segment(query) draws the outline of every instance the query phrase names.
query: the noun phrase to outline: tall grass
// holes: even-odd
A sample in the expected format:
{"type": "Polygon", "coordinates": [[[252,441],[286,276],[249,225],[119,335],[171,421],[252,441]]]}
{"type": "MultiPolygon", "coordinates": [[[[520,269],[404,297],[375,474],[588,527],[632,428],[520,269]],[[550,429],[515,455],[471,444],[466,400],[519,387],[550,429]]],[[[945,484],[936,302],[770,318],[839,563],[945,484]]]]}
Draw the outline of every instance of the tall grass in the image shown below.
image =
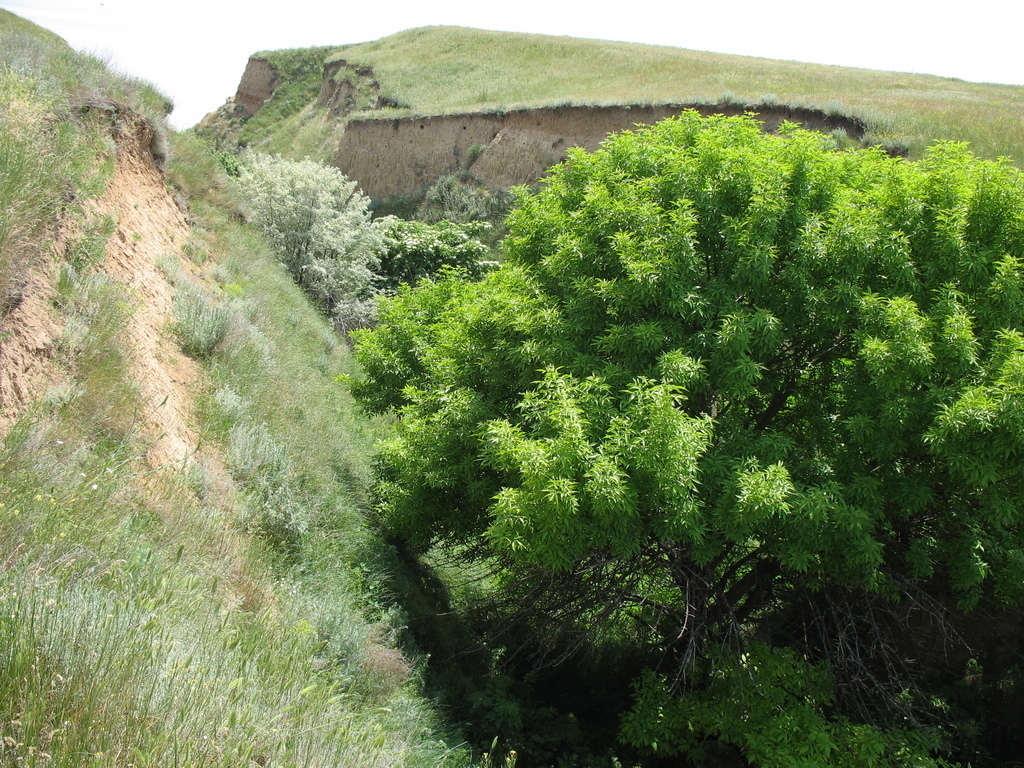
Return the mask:
{"type": "MultiPolygon", "coordinates": [[[[0,690],[4,718],[0,728],[5,756],[26,765],[297,765],[312,766],[409,764],[424,735],[408,705],[387,709],[353,706],[360,694],[348,680],[329,673],[324,657],[325,644],[304,613],[286,605],[255,612],[242,609],[220,585],[216,574],[198,572],[179,555],[148,548],[125,531],[119,546],[104,545],[101,551],[62,544],[77,535],[73,528],[101,522],[81,516],[96,506],[98,492],[67,498],[65,494],[21,496],[5,482],[5,517],[31,519],[59,538],[47,558],[8,557],[0,577],[0,690]]],[[[110,485],[118,480],[107,477],[96,478],[110,485]]]]}
{"type": "MultiPolygon", "coordinates": [[[[560,104],[721,103],[725,93],[733,103],[758,105],[767,93],[775,104],[840,110],[888,133],[916,150],[938,137],[971,141],[977,154],[986,157],[1004,156],[1024,165],[1024,86],[982,84],[922,74],[886,72],[693,51],[669,47],[447,27],[428,27],[409,30],[375,41],[349,46],[335,55],[351,62],[372,67],[385,95],[420,114],[516,108],[560,104]]],[[[386,110],[381,117],[409,113],[386,110]]]]}
{"type": "Polygon", "coordinates": [[[320,639],[319,662],[329,677],[348,691],[347,706],[356,721],[368,711],[388,710],[393,717],[381,735],[386,743],[401,742],[391,761],[411,765],[454,765],[466,760],[463,752],[443,746],[435,719],[419,690],[418,660],[400,647],[404,616],[386,585],[389,553],[368,527],[364,515],[373,444],[387,431],[387,423],[370,421],[357,412],[349,392],[336,381],[338,374],[355,372],[348,345],[304,296],[258,232],[239,223],[229,200],[227,180],[214,155],[196,135],[178,134],[169,174],[188,193],[208,235],[206,246],[215,258],[209,272],[212,292],[220,294],[234,313],[226,338],[208,359],[209,390],[201,400],[205,439],[225,446],[226,466],[237,491],[234,523],[254,533],[267,544],[269,561],[281,581],[276,596],[302,615],[302,627],[320,639]],[[204,195],[214,179],[215,197],[204,195]],[[401,733],[389,732],[401,722],[401,733]]]}
{"type": "MultiPolygon", "coordinates": [[[[364,766],[441,764],[447,748],[432,741],[433,722],[424,704],[407,684],[409,670],[399,652],[382,645],[388,638],[368,622],[346,576],[320,575],[325,587],[314,589],[282,570],[276,580],[266,566],[275,558],[260,554],[234,526],[230,507],[195,499],[184,477],[151,474],[144,466],[132,411],[134,389],[118,339],[126,317],[123,294],[105,280],[75,280],[75,294],[65,298],[71,314],[87,326],[61,347],[67,368],[77,373],[71,395],[50,399],[5,438],[0,454],[0,763],[25,765],[186,766],[241,765],[364,766]]],[[[270,485],[281,463],[264,463],[255,469],[270,485]]]]}
{"type": "Polygon", "coordinates": [[[47,239],[54,234],[60,210],[61,191],[66,183],[73,188],[83,187],[90,173],[85,160],[91,155],[88,137],[69,125],[54,122],[56,100],[45,82],[30,74],[22,74],[0,63],[0,319],[19,301],[31,267],[39,261],[47,239]]]}
{"type": "Polygon", "coordinates": [[[96,270],[108,226],[86,226],[85,204],[105,186],[113,147],[109,125],[92,117],[129,98],[141,110],[152,94],[68,50],[59,39],[0,10],[0,152],[0,196],[5,227],[0,274],[17,274],[26,266],[10,259],[26,245],[38,245],[33,259],[54,260],[45,242],[60,222],[82,228],[54,268],[53,304],[64,330],[53,351],[61,377],[0,441],[0,765],[25,766],[457,766],[465,762],[462,752],[445,745],[435,716],[419,692],[416,660],[398,648],[402,615],[378,586],[384,572],[365,563],[384,551],[362,522],[360,489],[374,426],[361,424],[333,375],[351,365],[344,346],[305,301],[262,243],[234,218],[215,157],[182,137],[175,179],[194,199],[194,214],[208,225],[193,250],[221,279],[194,285],[181,269],[179,290],[198,305],[223,309],[215,324],[220,341],[192,346],[179,326],[190,352],[203,359],[203,440],[213,445],[187,467],[154,469],[147,464],[142,407],[124,334],[134,303],[124,287],[96,270]],[[266,529],[285,512],[296,512],[284,520],[285,542],[266,529]],[[263,441],[272,460],[253,460],[251,441],[263,441]]]}
{"type": "Polygon", "coordinates": [[[206,294],[189,284],[183,284],[178,290],[174,299],[174,308],[176,319],[173,328],[185,353],[200,358],[208,358],[224,339],[228,331],[231,316],[229,307],[210,300],[206,294]]]}

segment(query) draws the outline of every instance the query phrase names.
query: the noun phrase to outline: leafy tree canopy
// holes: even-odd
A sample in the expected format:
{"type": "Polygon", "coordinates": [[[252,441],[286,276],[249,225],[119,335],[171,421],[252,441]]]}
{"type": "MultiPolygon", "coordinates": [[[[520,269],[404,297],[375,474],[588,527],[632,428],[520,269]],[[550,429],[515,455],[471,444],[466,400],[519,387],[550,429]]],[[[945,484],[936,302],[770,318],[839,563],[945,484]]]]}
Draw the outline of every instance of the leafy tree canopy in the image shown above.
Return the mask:
{"type": "Polygon", "coordinates": [[[367,374],[355,393],[371,411],[397,411],[397,435],[381,451],[379,493],[390,526],[415,547],[462,545],[497,568],[504,593],[531,607],[543,632],[630,633],[661,650],[662,664],[638,682],[635,704],[623,721],[622,739],[652,753],[698,753],[707,736],[733,744],[761,765],[924,765],[929,717],[922,634],[958,631],[975,612],[1017,608],[1024,588],[1021,518],[1024,504],[1024,177],[1006,164],[978,161],[960,144],[937,145],[919,164],[891,158],[878,151],[838,152],[825,137],[791,128],[769,137],[750,119],[685,116],[613,137],[595,154],[574,150],[535,193],[522,192],[509,221],[505,266],[478,283],[443,279],[385,301],[379,328],[359,336],[358,356],[367,374]]]}

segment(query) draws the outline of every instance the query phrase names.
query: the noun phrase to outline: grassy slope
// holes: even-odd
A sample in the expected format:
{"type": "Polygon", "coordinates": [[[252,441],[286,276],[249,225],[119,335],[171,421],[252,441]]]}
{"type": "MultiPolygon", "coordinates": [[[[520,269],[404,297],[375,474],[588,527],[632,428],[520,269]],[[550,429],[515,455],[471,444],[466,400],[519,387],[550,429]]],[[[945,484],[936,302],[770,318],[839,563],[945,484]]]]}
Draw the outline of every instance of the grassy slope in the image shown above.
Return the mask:
{"type": "Polygon", "coordinates": [[[16,35],[26,35],[47,45],[68,50],[71,50],[65,41],[53,32],[24,19],[9,11],[0,8],[0,28],[5,34],[16,35]]]}
{"type": "Polygon", "coordinates": [[[337,55],[373,67],[386,93],[422,112],[433,113],[486,108],[507,108],[557,103],[715,103],[725,100],[754,104],[773,98],[782,104],[816,107],[864,118],[877,132],[899,134],[915,145],[935,137],[972,141],[980,155],[1009,157],[1024,164],[1024,86],[968,83],[962,80],[917,74],[895,73],[684,50],[668,47],[444,27],[429,27],[406,31],[380,40],[353,46],[337,55]]]}
{"type": "MultiPolygon", "coordinates": [[[[105,71],[99,61],[73,53],[59,38],[3,11],[0,16],[0,273],[27,268],[15,256],[34,243],[33,264],[55,258],[53,308],[64,328],[52,354],[62,376],[0,441],[0,764],[35,766],[300,766],[457,765],[465,760],[439,740],[431,712],[417,692],[415,669],[394,645],[402,618],[379,589],[387,553],[368,532],[360,513],[361,486],[374,427],[355,419],[348,396],[332,377],[352,367],[345,347],[304,299],[261,241],[235,218],[224,175],[213,155],[188,135],[175,137],[171,174],[201,224],[186,250],[210,275],[198,286],[190,276],[201,268],[166,258],[170,281],[221,310],[227,337],[204,351],[201,402],[204,441],[226,460],[155,472],[147,465],[138,421],[143,405],[132,377],[124,330],[134,299],[98,268],[104,241],[102,229],[90,225],[88,210],[110,176],[109,156],[119,125],[81,115],[75,100],[112,101],[144,112],[163,101],[158,93],[105,71]],[[82,232],[56,257],[47,246],[56,220],[82,232]]],[[[11,279],[12,302],[26,285],[11,279]]]]}
{"type": "MultiPolygon", "coordinates": [[[[692,51],[668,47],[449,27],[426,27],[339,49],[333,56],[356,64],[372,66],[384,94],[408,108],[375,113],[382,117],[412,113],[427,114],[559,104],[662,103],[718,103],[724,100],[754,105],[771,99],[782,105],[811,106],[862,118],[871,126],[875,142],[904,142],[916,153],[934,138],[970,141],[978,154],[987,157],[1005,156],[1024,166],[1024,86],[969,83],[961,80],[918,74],[895,73],[692,51]]],[[[287,124],[290,132],[322,117],[307,108],[305,115],[287,124]]]]}

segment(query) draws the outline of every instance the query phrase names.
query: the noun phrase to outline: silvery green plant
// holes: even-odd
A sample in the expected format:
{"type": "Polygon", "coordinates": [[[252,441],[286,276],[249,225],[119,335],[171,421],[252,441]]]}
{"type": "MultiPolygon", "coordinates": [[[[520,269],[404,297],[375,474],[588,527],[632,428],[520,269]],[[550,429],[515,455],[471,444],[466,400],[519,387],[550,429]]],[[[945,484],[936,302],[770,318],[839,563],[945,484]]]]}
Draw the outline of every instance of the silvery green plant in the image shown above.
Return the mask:
{"type": "Polygon", "coordinates": [[[377,267],[382,235],[370,220],[369,199],[356,189],[356,183],[337,170],[309,160],[291,161],[266,155],[253,155],[240,172],[238,185],[249,220],[262,230],[281,261],[311,298],[340,324],[345,325],[353,306],[362,307],[371,297],[371,280],[377,267]]]}

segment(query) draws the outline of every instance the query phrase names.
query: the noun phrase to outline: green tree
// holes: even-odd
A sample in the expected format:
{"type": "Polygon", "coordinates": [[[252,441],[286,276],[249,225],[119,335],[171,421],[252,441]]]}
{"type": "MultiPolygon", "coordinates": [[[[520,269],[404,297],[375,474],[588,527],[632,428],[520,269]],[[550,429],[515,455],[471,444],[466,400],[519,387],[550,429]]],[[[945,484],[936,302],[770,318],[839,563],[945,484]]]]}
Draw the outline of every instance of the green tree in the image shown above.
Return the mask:
{"type": "Polygon", "coordinates": [[[930,765],[938,690],[957,674],[929,661],[939,656],[952,667],[971,654],[946,638],[967,640],[981,615],[1019,616],[1024,578],[1021,524],[1024,496],[1024,177],[1006,164],[977,161],[961,144],[938,145],[918,164],[875,151],[838,151],[828,138],[789,127],[779,136],[764,135],[752,118],[701,118],[693,113],[611,138],[596,154],[574,150],[534,194],[523,192],[509,220],[505,266],[476,284],[450,280],[426,284],[383,303],[380,328],[359,336],[358,356],[367,376],[354,390],[367,409],[399,414],[396,436],[381,449],[378,491],[388,525],[413,547],[444,546],[482,560],[495,568],[498,591],[530,612],[541,634],[628,635],[660,652],[661,664],[639,679],[620,737],[647,753],[699,755],[709,739],[730,743],[759,765],[930,765]]]}
{"type": "Polygon", "coordinates": [[[378,220],[377,225],[383,229],[382,248],[378,277],[375,282],[379,289],[392,293],[403,283],[413,284],[425,277],[432,276],[446,268],[463,270],[469,278],[478,279],[490,265],[485,259],[490,249],[479,239],[491,226],[485,222],[458,223],[451,221],[441,221],[433,224],[417,221],[409,221],[389,216],[378,220]]]}
{"type": "Polygon", "coordinates": [[[382,232],[371,222],[368,199],[356,187],[356,183],[337,170],[309,160],[291,161],[266,155],[254,155],[241,168],[237,182],[248,218],[263,231],[283,264],[312,299],[345,328],[361,325],[372,312],[372,282],[381,244],[382,232]]]}

